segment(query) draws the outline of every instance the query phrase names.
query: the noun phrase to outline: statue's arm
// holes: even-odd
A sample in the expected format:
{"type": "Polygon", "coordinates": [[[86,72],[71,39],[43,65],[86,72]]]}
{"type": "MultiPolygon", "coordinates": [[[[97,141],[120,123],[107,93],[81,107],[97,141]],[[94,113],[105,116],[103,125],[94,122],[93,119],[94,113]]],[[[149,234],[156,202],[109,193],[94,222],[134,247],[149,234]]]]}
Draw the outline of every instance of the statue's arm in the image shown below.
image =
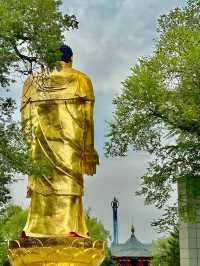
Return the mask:
{"type": "Polygon", "coordinates": [[[85,106],[85,111],[86,127],[86,131],[84,144],[84,173],[90,175],[92,175],[96,173],[96,165],[99,164],[99,160],[98,155],[94,147],[94,127],[93,116],[94,102],[92,101],[86,101],[85,106]]]}
{"type": "Polygon", "coordinates": [[[94,102],[94,98],[93,87],[91,82],[90,79],[87,79],[84,88],[86,93],[86,97],[87,99],[84,104],[86,128],[85,134],[84,145],[84,161],[83,165],[84,167],[83,171],[85,174],[92,175],[96,173],[96,165],[99,164],[99,158],[97,153],[94,147],[94,122],[93,118],[94,102]]]}

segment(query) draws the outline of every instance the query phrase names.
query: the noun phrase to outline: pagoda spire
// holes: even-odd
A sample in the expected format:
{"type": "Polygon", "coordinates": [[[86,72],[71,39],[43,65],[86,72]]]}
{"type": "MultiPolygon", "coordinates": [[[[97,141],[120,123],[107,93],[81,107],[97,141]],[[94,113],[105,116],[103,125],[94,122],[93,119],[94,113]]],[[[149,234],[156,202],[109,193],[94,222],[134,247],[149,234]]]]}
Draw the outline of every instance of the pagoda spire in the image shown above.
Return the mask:
{"type": "Polygon", "coordinates": [[[114,199],[111,203],[111,204],[113,211],[113,245],[117,245],[118,243],[118,219],[117,210],[119,206],[119,202],[115,196],[114,199]]]}

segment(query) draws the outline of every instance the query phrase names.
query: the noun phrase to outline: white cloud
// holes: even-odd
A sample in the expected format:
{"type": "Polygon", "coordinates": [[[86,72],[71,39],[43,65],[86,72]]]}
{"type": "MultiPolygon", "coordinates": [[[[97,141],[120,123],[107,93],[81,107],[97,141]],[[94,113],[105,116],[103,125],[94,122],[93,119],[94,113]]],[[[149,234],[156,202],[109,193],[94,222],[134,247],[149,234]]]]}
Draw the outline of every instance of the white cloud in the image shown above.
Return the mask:
{"type": "Polygon", "coordinates": [[[76,14],[80,24],[80,29],[72,32],[68,32],[66,36],[69,44],[73,47],[75,56],[75,64],[89,74],[90,74],[95,85],[96,90],[107,90],[108,88],[113,91],[119,91],[121,82],[130,74],[129,69],[136,61],[139,56],[147,55],[151,53],[153,45],[152,41],[156,33],[156,20],[160,14],[182,2],[177,0],[164,1],[148,0],[136,1],[130,0],[106,1],[108,0],[88,1],[72,0],[74,1],[64,1],[63,9],[68,12],[76,14]]]}

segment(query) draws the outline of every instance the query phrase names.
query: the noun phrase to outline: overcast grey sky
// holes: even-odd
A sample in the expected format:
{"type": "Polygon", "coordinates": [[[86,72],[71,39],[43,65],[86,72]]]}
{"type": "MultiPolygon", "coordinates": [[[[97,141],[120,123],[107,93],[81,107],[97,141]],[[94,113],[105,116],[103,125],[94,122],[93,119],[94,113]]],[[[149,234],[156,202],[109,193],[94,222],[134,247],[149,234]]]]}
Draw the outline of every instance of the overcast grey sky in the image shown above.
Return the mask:
{"type": "MultiPolygon", "coordinates": [[[[144,242],[150,242],[154,239],[159,237],[150,226],[150,221],[154,218],[159,216],[160,212],[152,206],[144,206],[144,202],[142,198],[135,197],[134,193],[139,186],[140,182],[140,176],[145,172],[149,158],[148,154],[136,152],[130,153],[128,157],[124,158],[106,159],[103,154],[103,146],[105,141],[106,127],[105,120],[112,120],[112,98],[120,92],[121,83],[130,73],[130,69],[137,61],[140,56],[150,55],[153,49],[153,40],[156,36],[156,22],[158,17],[172,8],[183,5],[185,1],[181,0],[73,0],[64,0],[62,9],[64,13],[76,15],[79,22],[79,29],[72,32],[66,32],[66,42],[73,48],[74,54],[74,67],[86,72],[91,78],[94,86],[96,98],[95,115],[95,133],[96,145],[100,154],[101,164],[95,177],[85,177],[85,207],[92,207],[92,214],[96,216],[102,221],[106,228],[112,232],[112,212],[110,203],[115,195],[120,201],[119,214],[119,239],[121,243],[127,240],[130,235],[130,231],[131,223],[134,223],[137,237],[144,242]]],[[[27,206],[27,201],[25,197],[26,182],[22,181],[12,187],[12,191],[14,198],[14,202],[27,206]]],[[[15,95],[20,93],[21,81],[19,81],[15,95]]]]}

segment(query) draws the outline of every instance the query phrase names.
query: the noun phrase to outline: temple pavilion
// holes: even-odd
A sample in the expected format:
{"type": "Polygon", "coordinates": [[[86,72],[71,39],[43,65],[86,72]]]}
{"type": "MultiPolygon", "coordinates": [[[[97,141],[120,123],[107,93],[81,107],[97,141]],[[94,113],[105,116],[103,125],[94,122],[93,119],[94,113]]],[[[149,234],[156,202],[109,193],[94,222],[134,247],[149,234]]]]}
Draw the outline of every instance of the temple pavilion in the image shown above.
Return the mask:
{"type": "Polygon", "coordinates": [[[131,235],[130,237],[125,243],[121,244],[112,244],[111,247],[111,252],[113,260],[117,261],[118,262],[118,266],[150,266],[151,264],[152,257],[150,253],[150,250],[152,246],[151,244],[144,244],[139,241],[136,237],[135,234],[135,230],[133,226],[132,225],[131,231],[131,235]]]}
{"type": "Polygon", "coordinates": [[[135,229],[133,225],[132,226],[131,231],[131,235],[130,237],[125,243],[121,244],[118,243],[118,217],[117,213],[119,205],[119,202],[115,196],[114,199],[111,204],[113,211],[113,241],[111,247],[111,252],[112,258],[113,260],[118,262],[118,266],[150,266],[151,264],[152,259],[151,252],[152,244],[144,244],[142,243],[136,238],[135,233],[135,229]]]}

